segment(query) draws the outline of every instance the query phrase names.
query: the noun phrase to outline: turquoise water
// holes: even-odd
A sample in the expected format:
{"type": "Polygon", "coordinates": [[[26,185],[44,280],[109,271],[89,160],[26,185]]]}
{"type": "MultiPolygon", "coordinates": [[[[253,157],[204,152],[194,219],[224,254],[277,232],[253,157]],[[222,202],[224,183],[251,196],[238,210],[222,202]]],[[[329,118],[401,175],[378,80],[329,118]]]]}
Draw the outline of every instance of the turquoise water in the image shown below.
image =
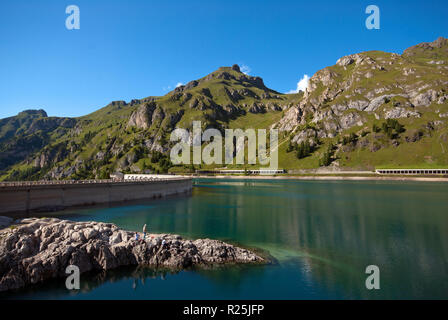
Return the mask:
{"type": "Polygon", "coordinates": [[[128,230],[140,230],[145,223],[150,227],[150,231],[176,233],[190,238],[208,237],[230,241],[267,250],[278,262],[264,266],[239,266],[219,268],[212,270],[190,270],[177,273],[143,268],[121,269],[105,273],[81,275],[81,290],[75,293],[67,291],[62,279],[5,295],[2,298],[77,299],[385,299],[448,298],[448,183],[319,181],[271,180],[198,179],[191,195],[111,208],[93,208],[57,213],[58,217],[82,221],[91,220],[112,222],[128,230]],[[365,286],[365,270],[368,265],[377,265],[380,269],[380,290],[367,290],[365,286]]]}

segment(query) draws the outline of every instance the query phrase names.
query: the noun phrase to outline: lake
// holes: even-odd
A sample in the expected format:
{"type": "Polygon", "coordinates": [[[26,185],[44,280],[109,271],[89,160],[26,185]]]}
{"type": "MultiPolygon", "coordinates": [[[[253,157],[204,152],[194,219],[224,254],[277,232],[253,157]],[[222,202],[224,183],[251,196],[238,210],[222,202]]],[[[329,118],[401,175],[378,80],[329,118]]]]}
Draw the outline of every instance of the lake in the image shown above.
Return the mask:
{"type": "Polygon", "coordinates": [[[235,266],[204,270],[190,270],[173,273],[166,270],[154,270],[146,268],[126,268],[108,272],[81,275],[81,290],[73,293],[65,289],[65,278],[0,296],[1,298],[52,299],[448,299],[448,183],[364,181],[309,181],[285,180],[197,179],[190,195],[107,208],[99,207],[64,211],[45,215],[80,221],[94,220],[114,223],[125,229],[141,231],[143,224],[147,224],[151,233],[174,233],[191,238],[214,238],[268,251],[275,259],[275,263],[261,266],[235,266]],[[380,290],[366,290],[366,268],[371,264],[380,268],[380,290]]]}

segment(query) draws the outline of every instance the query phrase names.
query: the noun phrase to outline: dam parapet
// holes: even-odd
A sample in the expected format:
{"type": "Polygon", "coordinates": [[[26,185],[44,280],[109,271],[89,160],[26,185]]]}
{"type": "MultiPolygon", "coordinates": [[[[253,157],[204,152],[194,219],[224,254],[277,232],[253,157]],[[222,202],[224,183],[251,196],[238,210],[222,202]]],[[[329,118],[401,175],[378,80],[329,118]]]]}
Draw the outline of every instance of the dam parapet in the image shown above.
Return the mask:
{"type": "Polygon", "coordinates": [[[38,212],[61,210],[65,208],[101,204],[109,204],[137,200],[160,198],[165,196],[188,193],[192,191],[192,178],[176,176],[167,178],[161,177],[160,178],[150,177],[144,179],[102,180],[68,180],[46,181],[32,181],[0,182],[0,214],[11,213],[38,212]]]}

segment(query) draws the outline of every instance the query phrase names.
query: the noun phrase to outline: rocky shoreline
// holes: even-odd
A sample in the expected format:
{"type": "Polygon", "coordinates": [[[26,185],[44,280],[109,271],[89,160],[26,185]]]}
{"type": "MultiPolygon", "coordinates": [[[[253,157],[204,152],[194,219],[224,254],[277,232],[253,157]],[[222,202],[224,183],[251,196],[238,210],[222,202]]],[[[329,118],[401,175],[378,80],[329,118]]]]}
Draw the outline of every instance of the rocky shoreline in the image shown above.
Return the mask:
{"type": "Polygon", "coordinates": [[[79,267],[80,273],[95,270],[109,270],[124,266],[141,265],[156,267],[163,267],[180,270],[196,266],[203,266],[244,263],[266,263],[265,259],[250,251],[218,240],[204,239],[193,240],[185,239],[178,235],[164,234],[147,234],[145,242],[142,238],[142,233],[138,233],[140,239],[136,241],[136,232],[122,230],[112,223],[92,222],[76,222],[51,218],[27,218],[15,221],[8,227],[5,223],[0,231],[0,292],[15,289],[42,282],[49,279],[67,277],[66,270],[67,266],[72,265],[79,267]]]}

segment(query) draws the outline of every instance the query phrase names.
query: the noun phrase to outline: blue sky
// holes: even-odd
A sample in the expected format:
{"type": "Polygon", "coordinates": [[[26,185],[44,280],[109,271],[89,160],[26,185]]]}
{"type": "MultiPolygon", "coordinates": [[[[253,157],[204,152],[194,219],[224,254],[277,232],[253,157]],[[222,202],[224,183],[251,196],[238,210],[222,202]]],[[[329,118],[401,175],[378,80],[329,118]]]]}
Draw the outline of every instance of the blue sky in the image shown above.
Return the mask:
{"type": "Polygon", "coordinates": [[[340,56],[368,50],[379,50],[400,53],[408,47],[421,42],[433,41],[440,36],[448,37],[448,1],[376,1],[324,1],[202,0],[198,1],[88,0],[27,0],[1,0],[0,8],[0,118],[14,115],[25,109],[44,108],[50,116],[78,116],[90,113],[114,100],[127,100],[154,95],[164,95],[177,84],[199,78],[223,66],[229,66],[235,63],[248,66],[251,75],[261,76],[267,86],[281,92],[293,91],[304,74],[311,76],[320,69],[334,64],[340,56]],[[367,30],[365,8],[372,3],[381,9],[381,30],[367,30]],[[73,3],[80,8],[80,30],[67,30],[65,8],[73,3]]]}

